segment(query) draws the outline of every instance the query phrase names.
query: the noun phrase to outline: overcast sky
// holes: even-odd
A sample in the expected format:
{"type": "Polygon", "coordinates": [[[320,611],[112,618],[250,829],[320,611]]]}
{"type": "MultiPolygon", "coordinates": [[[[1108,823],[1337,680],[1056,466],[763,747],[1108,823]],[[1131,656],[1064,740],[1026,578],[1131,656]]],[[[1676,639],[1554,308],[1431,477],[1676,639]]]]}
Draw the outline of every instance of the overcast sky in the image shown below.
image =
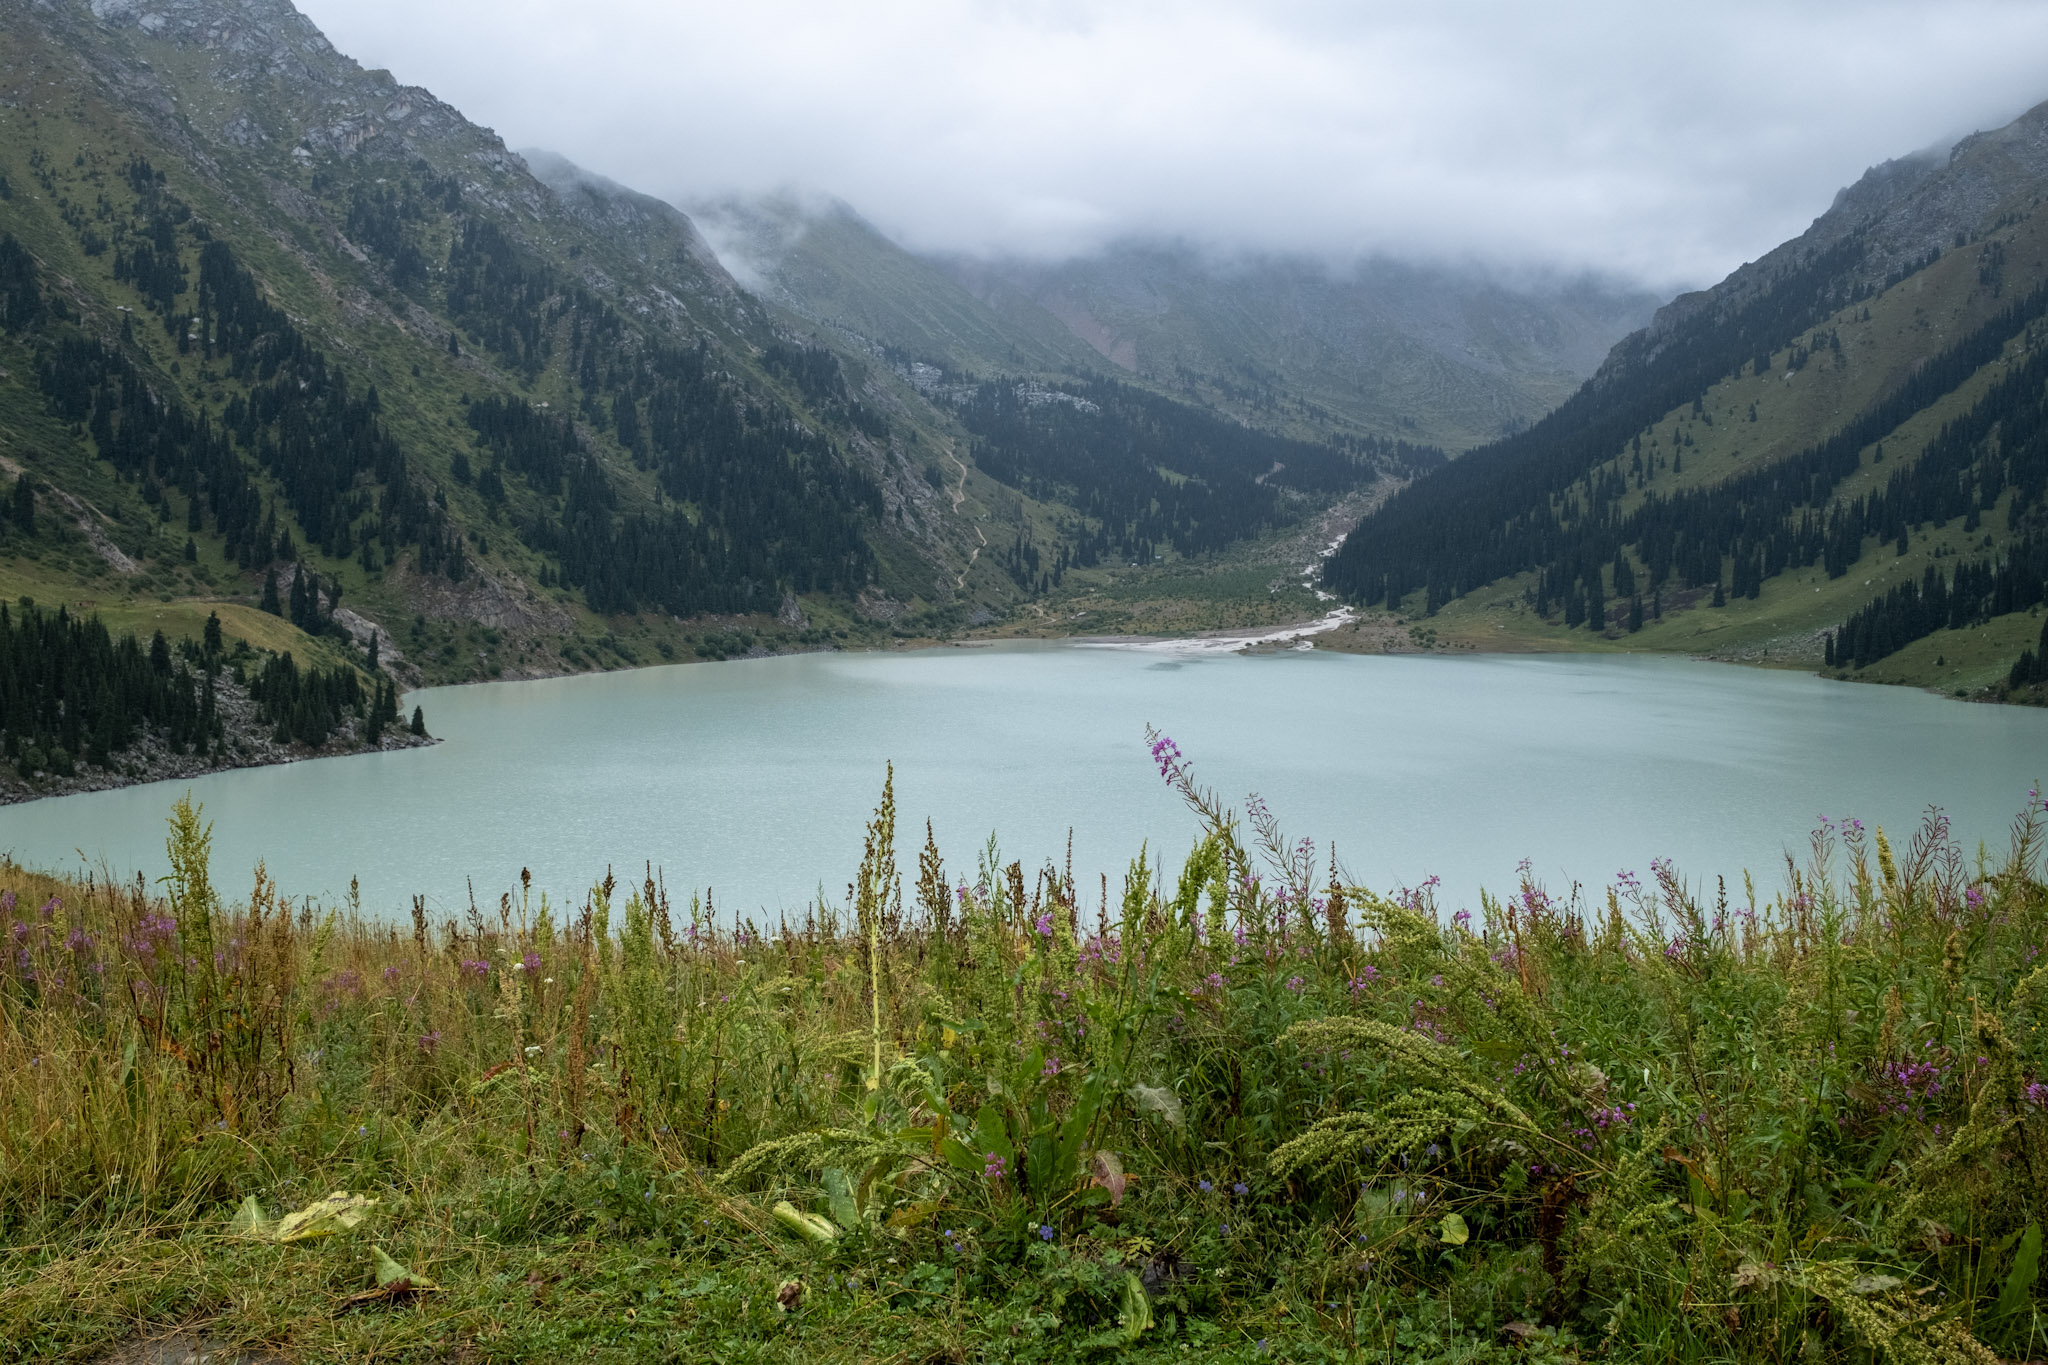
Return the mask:
{"type": "Polygon", "coordinates": [[[982,254],[1070,255],[1123,236],[1178,236],[1215,248],[1355,257],[1369,252],[1605,271],[1663,288],[1708,283],[1799,231],[1870,164],[2006,121],[2048,96],[2048,3],[1977,0],[1665,4],[1458,0],[1189,0],[1181,4],[1061,0],[297,0],[344,52],[445,98],[516,146],[546,146],[633,187],[674,199],[797,188],[839,196],[910,246],[982,254]]]}

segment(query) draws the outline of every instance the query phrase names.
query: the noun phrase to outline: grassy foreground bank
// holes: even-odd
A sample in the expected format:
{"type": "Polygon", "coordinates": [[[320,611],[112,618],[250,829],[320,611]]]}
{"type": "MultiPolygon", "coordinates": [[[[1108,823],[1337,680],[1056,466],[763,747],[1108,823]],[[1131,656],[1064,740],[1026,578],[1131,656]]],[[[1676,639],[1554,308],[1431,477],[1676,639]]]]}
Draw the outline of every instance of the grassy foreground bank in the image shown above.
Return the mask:
{"type": "Polygon", "coordinates": [[[93,1360],[119,1342],[196,1323],[214,1340],[303,1360],[1623,1360],[1988,1362],[2048,1357],[2041,1247],[2048,1206],[2048,902],[2038,793],[1990,860],[1954,847],[1939,817],[1897,844],[1852,822],[1824,826],[1775,894],[1691,884],[1663,863],[1589,898],[1526,883],[1504,898],[1440,912],[1427,886],[1386,897],[1349,885],[1253,800],[1240,817],[1197,786],[1169,739],[1153,755],[1200,821],[1199,841],[1178,867],[1135,862],[1122,886],[1077,887],[1057,865],[1031,872],[988,846],[963,870],[931,848],[899,876],[886,789],[848,905],[787,926],[730,928],[654,884],[597,887],[582,906],[508,901],[459,923],[392,926],[292,907],[263,877],[236,901],[215,886],[201,816],[181,802],[170,828],[174,876],[161,887],[70,884],[0,868],[0,1357],[93,1360]]]}

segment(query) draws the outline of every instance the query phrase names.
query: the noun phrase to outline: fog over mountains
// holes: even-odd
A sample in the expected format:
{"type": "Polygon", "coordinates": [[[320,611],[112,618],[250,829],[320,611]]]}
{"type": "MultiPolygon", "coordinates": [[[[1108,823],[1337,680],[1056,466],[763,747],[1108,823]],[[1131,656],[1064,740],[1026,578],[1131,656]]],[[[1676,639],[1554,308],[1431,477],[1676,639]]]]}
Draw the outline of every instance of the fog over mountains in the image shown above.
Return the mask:
{"type": "MultiPolygon", "coordinates": [[[[1268,423],[1303,405],[1375,433],[1462,449],[1518,429],[1556,405],[1590,375],[1613,344],[1647,321],[1660,299],[1647,291],[1601,278],[1412,264],[1380,256],[1335,266],[1311,257],[1206,253],[1183,241],[1134,240],[1059,261],[913,253],[891,241],[847,204],[788,194],[692,203],[689,211],[735,279],[819,324],[940,362],[969,367],[1101,367],[1160,383],[1195,399],[1268,423]]],[[[528,153],[537,173],[563,187],[574,175],[560,158],[528,153]]]]}

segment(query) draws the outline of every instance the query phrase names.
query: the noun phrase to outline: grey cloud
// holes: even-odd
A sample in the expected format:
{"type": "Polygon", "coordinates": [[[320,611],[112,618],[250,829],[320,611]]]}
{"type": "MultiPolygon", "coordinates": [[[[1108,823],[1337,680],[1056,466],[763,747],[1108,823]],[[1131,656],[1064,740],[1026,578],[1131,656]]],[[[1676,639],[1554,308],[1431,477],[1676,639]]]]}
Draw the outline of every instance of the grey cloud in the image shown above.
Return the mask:
{"type": "Polygon", "coordinates": [[[857,6],[766,0],[741,5],[651,0],[300,0],[342,50],[433,90],[518,145],[543,144],[635,188],[684,201],[796,188],[840,197],[912,246],[946,252],[1058,257],[1134,236],[1170,237],[1218,248],[1351,259],[1368,253],[1609,272],[1661,286],[1709,281],[1798,231],[1868,165],[2008,119],[2048,94],[2048,5],[2000,2],[1669,5],[1444,1],[1431,4],[877,0],[857,6]]]}

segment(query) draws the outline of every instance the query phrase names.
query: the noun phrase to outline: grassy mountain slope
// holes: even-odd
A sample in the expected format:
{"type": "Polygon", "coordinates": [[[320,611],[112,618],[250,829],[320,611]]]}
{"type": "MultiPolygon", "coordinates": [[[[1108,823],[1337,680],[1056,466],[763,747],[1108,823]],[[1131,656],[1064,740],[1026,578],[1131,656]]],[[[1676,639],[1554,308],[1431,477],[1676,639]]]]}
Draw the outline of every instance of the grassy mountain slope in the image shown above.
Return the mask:
{"type": "MultiPolygon", "coordinates": [[[[934,594],[958,581],[966,530],[934,496],[914,530],[895,490],[925,482],[829,355],[799,384],[768,360],[810,354],[727,276],[679,213],[616,213],[617,200],[555,195],[495,138],[434,99],[342,58],[288,4],[192,2],[152,8],[56,3],[7,10],[0,71],[0,232],[18,248],[21,315],[0,332],[0,457],[37,480],[48,545],[9,546],[0,585],[131,615],[153,597],[170,629],[189,629],[215,600],[254,602],[266,567],[298,559],[433,679],[646,661],[707,641],[675,618],[785,616],[790,642],[854,618],[857,593],[934,594]],[[45,376],[82,346],[114,377],[61,399],[45,376]],[[130,431],[166,426],[185,432],[162,449],[140,450],[130,431]],[[312,399],[286,401],[280,365],[312,399]]],[[[323,648],[286,630],[276,643],[323,648]]]]}
{"type": "Polygon", "coordinates": [[[2038,431],[2048,279],[2048,223],[2037,209],[2048,180],[2048,106],[1940,156],[1892,163],[1871,171],[1804,234],[1706,292],[1681,298],[1617,347],[1593,379],[1546,420],[1423,479],[1365,520],[1328,567],[1328,583],[1356,599],[1438,616],[1450,638],[1544,645],[1681,649],[1823,666],[1877,619],[1855,615],[1905,581],[1942,581],[1940,637],[1927,644],[1902,597],[1882,612],[1887,624],[1847,662],[1846,673],[1976,692],[1999,687],[2018,653],[2038,635],[2044,462],[2038,431]],[[1949,600],[1958,583],[1973,595],[1968,603],[1949,600]]]}

